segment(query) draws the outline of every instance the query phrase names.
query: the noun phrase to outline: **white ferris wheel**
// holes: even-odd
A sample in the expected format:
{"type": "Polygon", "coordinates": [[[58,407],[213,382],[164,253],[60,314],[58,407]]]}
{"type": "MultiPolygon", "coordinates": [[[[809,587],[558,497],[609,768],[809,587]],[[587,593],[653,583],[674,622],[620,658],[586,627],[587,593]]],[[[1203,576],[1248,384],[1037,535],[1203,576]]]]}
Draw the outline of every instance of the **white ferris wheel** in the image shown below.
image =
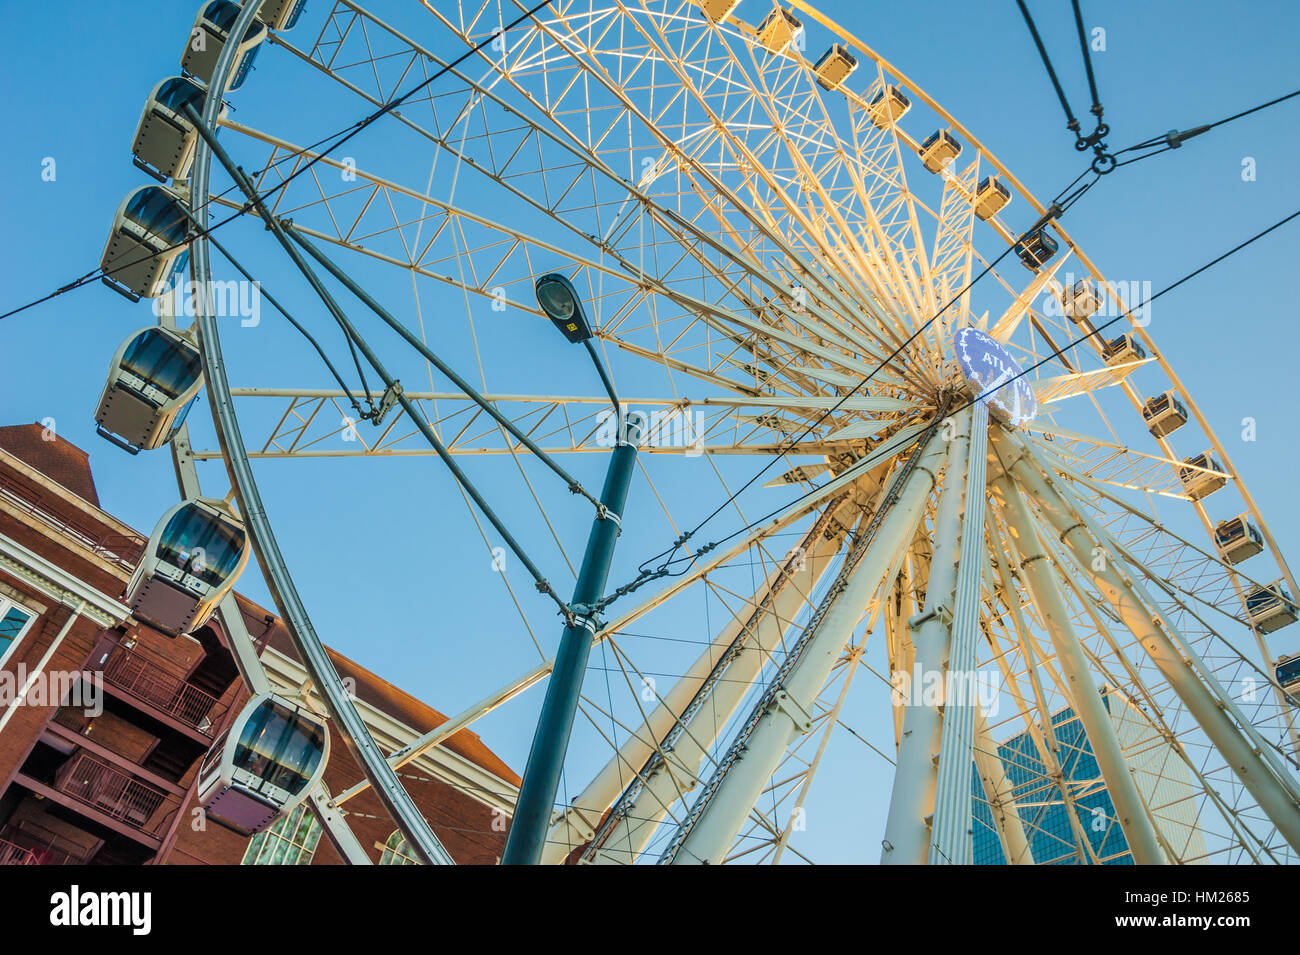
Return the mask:
{"type": "MultiPolygon", "coordinates": [[[[1240,472],[1145,326],[1143,304],[1106,279],[1061,225],[1062,207],[1042,204],[955,118],[880,55],[802,0],[560,0],[538,7],[516,0],[216,1],[200,9],[180,78],[155,88],[134,145],[138,163],[162,182],[124,204],[114,233],[154,244],[144,268],[113,275],[128,293],[158,298],[184,250],[195,283],[265,276],[240,238],[315,273],[315,309],[284,308],[316,346],[311,363],[239,367],[236,324],[200,291],[194,321],[159,308],[173,348],[190,350],[190,378],[170,391],[172,415],[124,444],[171,447],[197,498],[195,460],[224,459],[233,503],[208,507],[244,532],[309,666],[325,658],[259,492],[256,477],[300,460],[377,459],[313,469],[313,480],[355,485],[360,468],[457,467],[460,494],[420,506],[468,508],[482,536],[433,553],[421,576],[436,591],[475,546],[508,558],[493,579],[516,633],[479,649],[518,663],[518,673],[451,722],[458,730],[503,707],[536,708],[528,689],[553,679],[557,609],[591,646],[561,791],[545,820],[541,862],[635,863],[818,862],[817,786],[841,793],[871,777],[880,797],[855,807],[848,858],[896,863],[1031,862],[1286,863],[1300,850],[1296,667],[1288,665],[1296,583],[1240,472]],[[592,349],[609,394],[583,358],[570,371],[537,370],[529,355],[558,345],[546,286],[576,298],[577,324],[555,323],[592,349]],[[566,600],[588,520],[618,539],[619,561],[592,598],[566,600]],[[601,507],[599,472],[632,439],[628,506],[601,507]],[[200,448],[182,422],[202,370],[218,441],[200,448]],[[318,142],[319,131],[370,113],[371,119],[318,142]],[[186,211],[172,242],[158,221],[186,211]],[[879,714],[880,733],[858,732],[868,713],[879,714]]],[[[413,753],[380,754],[325,663],[317,675],[335,733],[355,752],[422,861],[450,861],[391,773],[413,753]]],[[[321,819],[342,833],[354,790],[311,796],[321,819]]],[[[377,573],[365,586],[400,591],[416,581],[377,573]]]]}

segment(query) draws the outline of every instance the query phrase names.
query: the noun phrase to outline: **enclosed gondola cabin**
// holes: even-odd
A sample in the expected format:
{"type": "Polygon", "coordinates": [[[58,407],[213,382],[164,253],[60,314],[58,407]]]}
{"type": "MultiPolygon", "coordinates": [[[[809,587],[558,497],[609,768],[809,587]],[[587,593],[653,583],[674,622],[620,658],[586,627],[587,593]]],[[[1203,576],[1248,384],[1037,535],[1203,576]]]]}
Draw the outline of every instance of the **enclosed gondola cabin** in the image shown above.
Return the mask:
{"type": "Polygon", "coordinates": [[[282,697],[267,692],[251,698],[229,729],[217,739],[199,769],[198,799],[208,815],[225,826],[247,835],[264,830],[281,814],[297,807],[320,781],[328,761],[329,735],[324,721],[309,710],[282,697]]]}
{"type": "Polygon", "coordinates": [[[1222,464],[1213,457],[1210,450],[1184,459],[1183,466],[1179,468],[1179,478],[1189,497],[1198,501],[1226,485],[1227,477],[1223,472],[1222,464]]]}
{"type": "Polygon", "coordinates": [[[127,195],[119,207],[101,261],[102,281],[116,291],[134,300],[157,297],[164,292],[172,276],[183,269],[188,259],[189,222],[185,201],[179,193],[160,185],[148,185],[137,188],[127,195]]]}
{"type": "Polygon", "coordinates": [[[1235,518],[1217,523],[1214,532],[1214,542],[1220,557],[1229,564],[1237,564],[1261,552],[1264,547],[1262,536],[1254,524],[1249,521],[1247,515],[1243,514],[1235,518]]]}
{"type": "Polygon", "coordinates": [[[896,122],[910,109],[911,101],[896,85],[886,85],[870,99],[867,110],[868,117],[875,126],[884,129],[896,122]]]}
{"type": "Polygon", "coordinates": [[[974,199],[974,209],[976,216],[986,222],[1007,206],[1011,198],[1010,190],[995,177],[987,177],[980,181],[977,187],[974,199]]]}
{"type": "Polygon", "coordinates": [[[1158,438],[1166,436],[1186,424],[1189,416],[1185,407],[1178,399],[1172,390],[1147,400],[1142,410],[1142,414],[1152,435],[1158,438]]]}
{"type": "Polygon", "coordinates": [[[169,442],[181,426],[202,382],[201,357],[198,348],[183,335],[175,331],[155,326],[136,331],[119,346],[113,358],[95,417],[99,434],[132,453],[159,448],[169,442]]]}
{"type": "Polygon", "coordinates": [[[306,0],[266,0],[259,9],[257,13],[257,18],[271,28],[280,31],[288,30],[294,27],[298,21],[306,4],[306,0]]]}
{"type": "Polygon", "coordinates": [[[1092,281],[1084,277],[1063,290],[1061,300],[1064,315],[1076,324],[1080,324],[1097,312],[1100,306],[1100,298],[1092,281]]]}
{"type": "Polygon", "coordinates": [[[1258,632],[1267,634],[1294,623],[1297,618],[1297,608],[1290,595],[1279,581],[1269,585],[1255,588],[1246,595],[1246,610],[1250,623],[1258,632]]]}
{"type": "Polygon", "coordinates": [[[740,0],[697,0],[699,6],[703,15],[714,22],[723,22],[727,20],[739,5],[740,0]]]}
{"type": "MultiPolygon", "coordinates": [[[[211,83],[213,70],[232,29],[241,7],[231,0],[211,0],[200,7],[181,59],[181,68],[207,85],[211,83]]],[[[239,42],[231,68],[230,80],[226,89],[233,91],[240,87],[251,68],[258,49],[267,35],[267,25],[255,19],[239,42]]]]}
{"type": "Polygon", "coordinates": [[[223,596],[230,590],[248,560],[249,547],[243,522],[218,499],[197,498],[174,505],[160,520],[146,546],[145,552],[128,585],[125,600],[137,617],[173,634],[192,632],[208,620],[223,596]]]}
{"type": "Polygon", "coordinates": [[[757,30],[757,38],[759,43],[770,52],[775,54],[784,52],[794,41],[796,36],[802,29],[802,23],[793,14],[778,5],[760,24],[757,30]]]}
{"type": "Polygon", "coordinates": [[[1144,348],[1134,334],[1125,334],[1111,340],[1104,347],[1102,353],[1102,359],[1109,367],[1145,359],[1147,356],[1144,348]]]}
{"type": "Polygon", "coordinates": [[[1281,687],[1294,695],[1300,692],[1300,653],[1279,658],[1275,670],[1276,680],[1281,687]]]}
{"type": "Polygon", "coordinates": [[[1015,251],[1025,267],[1036,273],[1041,270],[1042,266],[1056,254],[1059,248],[1057,241],[1043,228],[1037,228],[1028,233],[1015,244],[1015,251]]]}
{"type": "Polygon", "coordinates": [[[938,173],[961,153],[962,145],[948,130],[937,130],[923,141],[918,150],[918,155],[927,171],[934,173],[938,173]]]}
{"type": "Polygon", "coordinates": [[[858,65],[857,59],[848,52],[847,48],[840,44],[834,44],[819,58],[814,67],[814,73],[819,84],[827,90],[837,89],[856,69],[858,65]]]}
{"type": "MultiPolygon", "coordinates": [[[[161,81],[151,92],[138,125],[132,148],[135,165],[162,183],[170,178],[183,179],[188,177],[198,141],[198,132],[185,114],[185,106],[191,106],[197,114],[202,112],[207,89],[196,80],[184,77],[171,77],[161,81]]],[[[223,118],[226,112],[224,104],[220,113],[223,118]]]]}

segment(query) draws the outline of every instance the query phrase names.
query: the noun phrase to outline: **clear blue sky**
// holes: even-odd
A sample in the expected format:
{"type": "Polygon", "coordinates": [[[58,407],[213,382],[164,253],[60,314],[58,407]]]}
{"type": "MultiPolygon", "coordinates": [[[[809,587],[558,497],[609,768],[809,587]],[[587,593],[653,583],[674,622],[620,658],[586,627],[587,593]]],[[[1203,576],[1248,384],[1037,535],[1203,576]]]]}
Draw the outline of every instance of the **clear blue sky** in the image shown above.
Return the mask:
{"type": "MultiPolygon", "coordinates": [[[[273,519],[318,629],[332,645],[446,712],[454,713],[538,659],[491,568],[490,556],[444,469],[431,459],[411,462],[274,462],[258,468],[273,519]]],[[[8,137],[0,159],[0,258],[5,264],[0,312],[96,268],[115,208],[127,190],[147,180],[130,163],[129,144],[146,93],[159,78],[174,72],[192,14],[189,4],[117,1],[6,5],[1,64],[8,137]],[[43,158],[57,161],[56,181],[41,181],[43,158]]],[[[1158,303],[1150,330],[1229,449],[1286,551],[1300,538],[1293,493],[1299,454],[1294,436],[1295,277],[1300,223],[1295,223],[1158,303]],[[1258,441],[1238,440],[1246,416],[1258,421],[1258,441]]],[[[1191,142],[1184,149],[1113,174],[1070,212],[1065,226],[1109,278],[1162,286],[1300,206],[1294,159],[1300,148],[1300,103],[1292,102],[1191,142]],[[1256,180],[1241,179],[1245,157],[1254,159],[1256,180]]],[[[1296,87],[1300,6],[1280,0],[1233,7],[1205,0],[1145,0],[1142,4],[1088,1],[1087,25],[1105,28],[1107,49],[1095,62],[1113,147],[1220,118],[1296,87]]],[[[902,69],[973,132],[1042,200],[1074,177],[1080,165],[1056,101],[1013,1],[884,3],[825,0],[825,12],[902,69]]],[[[129,331],[153,322],[149,310],[93,285],[0,323],[0,424],[54,418],[62,435],[89,451],[104,507],[146,531],[176,496],[167,453],[129,458],[94,435],[92,413],[113,348],[129,331]]],[[[482,313],[478,330],[483,347],[504,352],[489,369],[489,389],[597,393],[599,384],[548,332],[482,313]]],[[[836,779],[815,805],[837,821],[808,836],[825,859],[873,860],[889,767],[858,744],[836,755],[861,762],[864,775],[836,779]]],[[[285,56],[270,49],[236,102],[236,119],[276,131],[281,120],[300,142],[314,140],[364,114],[357,101],[304,99],[289,80],[276,98],[285,56]]],[[[228,348],[232,384],[327,386],[329,381],[267,308],[260,329],[236,332],[228,348]]],[[[513,467],[497,459],[468,466],[533,541],[559,589],[567,593],[570,579],[513,467]]],[[[1067,4],[1032,3],[1078,114],[1086,115],[1087,95],[1067,4]]],[[[523,767],[540,692],[480,723],[485,740],[515,767],[523,767]]],[[[586,513],[535,469],[529,469],[575,563],[587,531],[586,513]]],[[[282,259],[249,223],[242,238],[268,288],[305,307],[282,259]]],[[[663,520],[646,517],[646,528],[625,535],[613,576],[620,580],[672,538],[663,520]]],[[[661,633],[697,641],[717,627],[721,609],[701,596],[659,623],[661,633]]],[[[884,693],[857,709],[853,724],[884,749],[891,744],[884,693]]],[[[695,472],[669,460],[655,474],[690,514],[712,501],[689,502],[695,472]]],[[[559,633],[552,617],[517,572],[512,578],[548,651],[559,633]]],[[[685,658],[679,645],[629,639],[627,645],[669,672],[685,658]]],[[[474,372],[463,313],[450,324],[447,353],[474,372]]],[[[571,783],[604,754],[589,731],[571,759],[571,783]]],[[[310,0],[296,43],[317,29],[328,0],[310,0]]],[[[588,485],[598,485],[604,461],[589,455],[571,464],[588,485]]],[[[200,445],[214,446],[205,404],[193,416],[200,445]]],[[[202,473],[207,487],[225,493],[221,468],[208,464],[202,473]]],[[[409,382],[424,382],[420,364],[395,358],[409,382]]],[[[241,589],[266,600],[259,575],[249,573],[241,589]]],[[[356,154],[383,148],[383,134],[371,132],[356,154]]],[[[401,306],[411,301],[403,278],[388,287],[401,306]]],[[[739,15],[757,20],[762,0],[744,0],[739,15]]],[[[459,308],[426,293],[426,308],[459,308]]],[[[632,498],[654,509],[643,483],[632,498]]]]}

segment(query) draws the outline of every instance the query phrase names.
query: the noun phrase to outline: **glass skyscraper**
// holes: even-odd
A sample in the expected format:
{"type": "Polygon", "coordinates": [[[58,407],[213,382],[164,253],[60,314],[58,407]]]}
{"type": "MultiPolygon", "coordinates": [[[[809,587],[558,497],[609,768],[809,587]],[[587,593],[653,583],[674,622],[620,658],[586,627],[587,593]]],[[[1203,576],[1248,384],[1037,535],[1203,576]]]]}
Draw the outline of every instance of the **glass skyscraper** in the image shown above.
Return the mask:
{"type": "MultiPolygon", "coordinates": [[[[1081,833],[1101,864],[1133,865],[1133,859],[1083,725],[1073,710],[1067,706],[1051,716],[1051,729],[1061,767],[1062,782],[1052,779],[1032,737],[1026,731],[999,745],[998,750],[1035,863],[1080,864],[1079,839],[1081,833]],[[1065,801],[1062,785],[1074,801],[1073,811],[1065,801]],[[1078,825],[1071,824],[1072,810],[1078,825]]],[[[1122,746],[1134,746],[1135,778],[1146,802],[1156,808],[1156,825],[1183,861],[1200,861],[1204,854],[1204,840],[1196,822],[1194,809],[1185,796],[1192,792],[1191,781],[1180,761],[1168,759],[1168,747],[1152,743],[1150,724],[1123,700],[1103,690],[1103,700],[1122,746]]],[[[979,774],[973,767],[973,863],[993,866],[1007,863],[979,774]]]]}

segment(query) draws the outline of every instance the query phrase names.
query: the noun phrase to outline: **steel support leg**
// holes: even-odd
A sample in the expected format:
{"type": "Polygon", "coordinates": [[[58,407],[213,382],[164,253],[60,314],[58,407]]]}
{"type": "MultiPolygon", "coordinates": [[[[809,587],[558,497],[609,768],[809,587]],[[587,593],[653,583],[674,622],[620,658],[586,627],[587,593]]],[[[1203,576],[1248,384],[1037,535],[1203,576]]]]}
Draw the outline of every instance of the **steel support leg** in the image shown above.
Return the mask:
{"type": "Polygon", "coordinates": [[[1055,572],[1037,534],[1028,508],[1014,483],[1004,475],[995,484],[1010,532],[1014,538],[1029,590],[1055,648],[1058,662],[1068,683],[1071,706],[1079,716],[1116,810],[1119,823],[1137,864],[1163,864],[1167,861],[1128,767],[1112,722],[1070,619],[1068,609],[1053,576],[1055,572]]]}
{"type": "Polygon", "coordinates": [[[645,721],[552,826],[542,862],[559,862],[574,848],[591,839],[604,813],[626,790],[680,718],[685,723],[671,747],[643,779],[641,790],[618,809],[622,817],[602,840],[602,848],[593,861],[631,864],[648,842],[671,806],[697,785],[701,766],[721,729],[725,727],[841,547],[858,505],[850,498],[814,524],[793,555],[768,578],[751,603],[722,629],[715,644],[707,648],[666,692],[645,721]],[[723,671],[714,679],[705,704],[696,700],[696,695],[709,680],[721,658],[738,641],[735,652],[723,671]],[[759,608],[766,601],[770,608],[765,612],[759,608]]]}
{"type": "Polygon", "coordinates": [[[901,564],[901,553],[910,543],[934,487],[946,447],[936,433],[912,453],[919,456],[916,465],[896,491],[865,552],[845,582],[845,587],[829,607],[807,646],[788,671],[770,707],[761,715],[746,741],[743,758],[734,761],[672,856],[675,863],[716,863],[722,860],[792,741],[810,728],[809,712],[862,615],[901,564]]]}
{"type": "Polygon", "coordinates": [[[942,681],[946,674],[952,628],[952,601],[956,587],[971,416],[967,411],[952,421],[958,430],[947,440],[943,484],[934,525],[934,548],[922,614],[909,623],[914,633],[915,656],[903,720],[903,729],[882,846],[881,864],[924,864],[928,859],[935,788],[936,756],[940,753],[942,693],[935,694],[932,704],[923,703],[926,686],[936,679],[942,681]]]}
{"type": "Polygon", "coordinates": [[[1149,655],[1199,725],[1289,845],[1300,852],[1300,804],[1242,730],[1228,715],[1226,705],[1215,697],[1164,630],[1171,624],[1154,615],[1139,597],[1128,579],[1117,570],[1118,555],[1112,554],[1108,560],[1097,561],[1093,550],[1100,545],[1077,508],[1070,501],[1070,494],[1054,480],[1040,473],[1035,464],[1005,436],[996,436],[1000,456],[1016,478],[1034,495],[1045,518],[1054,526],[1082,569],[1087,567],[1094,585],[1149,655]]]}
{"type": "Polygon", "coordinates": [[[987,462],[988,406],[978,401],[971,409],[960,538],[960,556],[953,607],[950,650],[945,665],[947,685],[956,689],[955,699],[945,697],[928,864],[972,864],[973,801],[971,787],[976,718],[978,708],[976,671],[977,653],[982,634],[980,617],[987,556],[984,527],[987,462]]]}

